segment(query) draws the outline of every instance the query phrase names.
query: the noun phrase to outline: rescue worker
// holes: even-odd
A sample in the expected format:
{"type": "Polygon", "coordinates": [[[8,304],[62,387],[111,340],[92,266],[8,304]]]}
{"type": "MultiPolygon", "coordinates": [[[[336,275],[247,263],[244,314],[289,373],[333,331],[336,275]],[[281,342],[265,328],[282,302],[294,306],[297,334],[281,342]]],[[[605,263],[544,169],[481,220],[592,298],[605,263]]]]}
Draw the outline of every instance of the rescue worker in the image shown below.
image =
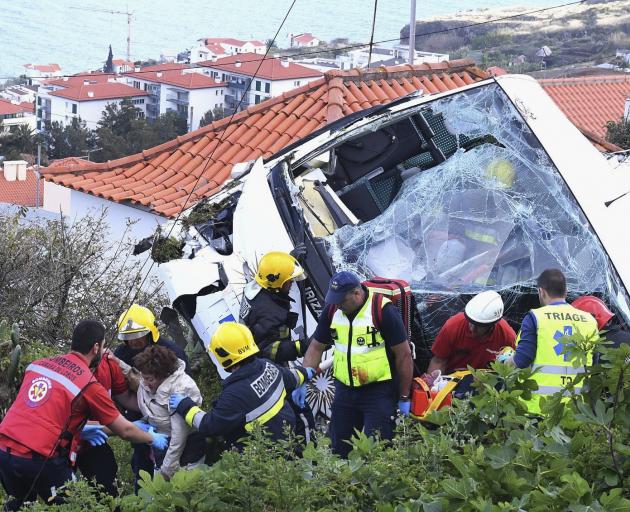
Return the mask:
{"type": "Polygon", "coordinates": [[[251,331],[246,326],[233,322],[225,322],[220,325],[212,337],[209,349],[219,362],[230,374],[222,383],[222,392],[209,412],[202,411],[191,398],[178,394],[171,394],[169,402],[170,409],[183,417],[188,425],[196,429],[206,436],[222,436],[232,446],[240,447],[238,440],[246,436],[253,428],[255,424],[263,425],[275,440],[285,438],[285,425],[295,426],[295,416],[286,396],[314,376],[315,369],[298,366],[293,369],[281,367],[267,359],[254,357],[260,352],[254,341],[251,331]]]}
{"type": "Polygon", "coordinates": [[[348,442],[356,430],[364,430],[367,435],[373,435],[378,432],[383,439],[392,439],[397,404],[402,415],[408,415],[410,408],[410,392],[413,369],[411,352],[402,318],[398,311],[388,299],[383,298],[381,312],[380,331],[375,328],[373,319],[375,295],[371,290],[362,285],[358,276],[348,271],[341,271],[332,276],[326,296],[326,306],[320,317],[303,363],[307,367],[318,367],[324,350],[333,347],[333,372],[335,388],[330,429],[333,451],[346,458],[351,448],[348,442]]]}
{"type": "Polygon", "coordinates": [[[71,350],[68,354],[35,361],[26,368],[25,375],[16,399],[7,412],[0,426],[0,479],[7,494],[11,496],[5,505],[5,510],[18,510],[26,500],[33,501],[38,495],[47,501],[60,502],[55,491],[73,477],[73,466],[80,436],[88,441],[103,427],[95,426],[85,429],[85,434],[81,436],[82,430],[88,418],[98,421],[120,437],[129,441],[149,444],[162,450],[167,446],[167,437],[152,430],[144,432],[124,418],[115,406],[105,389],[95,380],[92,371],[98,364],[101,357],[105,331],[102,323],[92,320],[85,320],[78,323],[73,332],[71,350]]]}
{"type": "Polygon", "coordinates": [[[630,332],[624,329],[617,317],[606,305],[602,300],[594,296],[580,296],[572,302],[572,306],[578,309],[591,314],[595,319],[602,337],[613,344],[610,346],[617,349],[622,343],[626,344],[630,344],[630,332]]]}
{"type": "MultiPolygon", "coordinates": [[[[240,317],[241,322],[248,326],[260,351],[258,355],[285,366],[305,354],[306,340],[292,339],[292,331],[296,326],[299,315],[291,310],[291,305],[294,301],[290,296],[290,291],[294,281],[302,281],[306,276],[303,268],[293,256],[284,252],[269,252],[263,256],[256,271],[255,280],[246,286],[241,308],[240,317]]],[[[296,416],[296,434],[303,437],[306,443],[310,441],[315,422],[311,408],[304,403],[301,407],[289,399],[296,416]]]]}
{"type": "Polygon", "coordinates": [[[439,332],[432,347],[433,356],[428,367],[427,374],[432,375],[437,369],[443,374],[449,374],[459,370],[466,370],[468,366],[477,369],[488,368],[502,348],[508,346],[513,348],[515,344],[516,334],[503,317],[504,309],[504,304],[500,295],[494,291],[485,291],[476,295],[467,303],[464,311],[449,318],[439,332]]]}
{"type": "Polygon", "coordinates": [[[114,355],[117,359],[123,371],[128,372],[133,365],[133,358],[153,343],[166,348],[174,352],[176,356],[186,364],[186,372],[189,373],[188,360],[184,350],[171,341],[161,336],[156,325],[154,314],[147,308],[133,303],[119,318],[118,323],[118,339],[124,342],[114,350],[114,355]]]}
{"type": "Polygon", "coordinates": [[[291,310],[291,305],[294,301],[289,295],[293,282],[305,279],[304,269],[294,257],[284,252],[269,252],[263,256],[258,266],[255,276],[255,285],[246,287],[240,313],[241,322],[248,326],[260,351],[260,356],[278,363],[293,361],[304,355],[304,340],[292,340],[291,333],[296,326],[299,315],[291,310]]]}
{"type": "Polygon", "coordinates": [[[566,301],[567,289],[565,275],[558,269],[548,269],[543,271],[537,279],[538,294],[541,307],[530,311],[523,319],[514,355],[507,360],[507,364],[513,364],[519,368],[525,368],[531,366],[535,369],[540,368],[540,372],[533,375],[539,386],[528,404],[529,412],[540,414],[540,397],[561,391],[578,374],[583,372],[583,368],[574,368],[568,354],[563,353],[565,344],[570,342],[565,337],[579,334],[586,339],[595,340],[598,336],[597,322],[593,316],[570,305],[566,301]]]}
{"type": "MultiPolygon", "coordinates": [[[[121,367],[127,376],[133,375],[132,369],[134,365],[133,359],[148,347],[154,344],[164,347],[170,350],[181,360],[185,363],[185,371],[189,374],[189,366],[188,359],[184,351],[174,343],[161,336],[156,324],[154,315],[149,309],[138,304],[132,304],[118,319],[118,337],[123,343],[114,350],[114,356],[116,361],[121,367]]],[[[143,445],[134,446],[131,464],[134,475],[139,475],[141,469],[151,474],[155,465],[149,449],[143,445]]],[[[138,421],[142,415],[134,411],[126,410],[126,418],[138,421]]],[[[137,477],[135,483],[135,492],[139,490],[137,477]]]]}

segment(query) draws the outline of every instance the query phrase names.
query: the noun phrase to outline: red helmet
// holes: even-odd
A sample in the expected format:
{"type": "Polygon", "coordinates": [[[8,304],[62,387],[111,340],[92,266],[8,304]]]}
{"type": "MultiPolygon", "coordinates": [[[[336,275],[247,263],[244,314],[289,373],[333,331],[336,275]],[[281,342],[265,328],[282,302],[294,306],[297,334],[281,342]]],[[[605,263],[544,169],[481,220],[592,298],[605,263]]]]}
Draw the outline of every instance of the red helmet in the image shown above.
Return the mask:
{"type": "Polygon", "coordinates": [[[594,296],[582,296],[573,301],[572,306],[583,311],[590,313],[596,319],[599,331],[603,328],[614,315],[605,304],[602,300],[594,296]]]}

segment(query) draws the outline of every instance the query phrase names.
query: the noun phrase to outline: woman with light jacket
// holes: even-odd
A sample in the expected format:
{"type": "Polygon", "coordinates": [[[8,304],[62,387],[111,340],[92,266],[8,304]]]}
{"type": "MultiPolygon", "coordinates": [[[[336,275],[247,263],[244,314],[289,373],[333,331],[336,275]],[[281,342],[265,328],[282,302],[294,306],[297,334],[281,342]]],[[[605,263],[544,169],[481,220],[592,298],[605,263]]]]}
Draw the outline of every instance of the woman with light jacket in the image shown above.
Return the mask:
{"type": "MultiPolygon", "coordinates": [[[[177,358],[173,352],[164,347],[152,345],[134,358],[134,365],[140,372],[142,376],[137,393],[138,405],[144,421],[155,428],[158,432],[168,435],[170,439],[169,445],[165,452],[153,451],[155,466],[164,478],[169,480],[178,469],[190,469],[203,463],[205,454],[205,438],[190,428],[180,416],[169,412],[168,404],[170,394],[177,393],[191,397],[199,406],[202,402],[201,394],[193,379],[185,373],[185,363],[177,358]]],[[[137,468],[137,473],[141,469],[147,470],[151,468],[137,468]]]]}

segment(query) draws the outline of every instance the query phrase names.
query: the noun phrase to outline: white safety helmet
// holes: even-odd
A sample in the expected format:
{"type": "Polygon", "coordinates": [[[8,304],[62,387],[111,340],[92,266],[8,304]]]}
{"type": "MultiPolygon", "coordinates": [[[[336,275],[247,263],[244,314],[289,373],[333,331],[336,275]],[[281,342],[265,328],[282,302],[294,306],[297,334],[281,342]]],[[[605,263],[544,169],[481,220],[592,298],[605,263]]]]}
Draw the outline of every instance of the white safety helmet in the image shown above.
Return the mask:
{"type": "Polygon", "coordinates": [[[476,295],[466,304],[465,311],[465,315],[468,320],[476,324],[487,325],[496,323],[502,318],[504,310],[504,304],[500,295],[494,291],[485,291],[476,295]]]}

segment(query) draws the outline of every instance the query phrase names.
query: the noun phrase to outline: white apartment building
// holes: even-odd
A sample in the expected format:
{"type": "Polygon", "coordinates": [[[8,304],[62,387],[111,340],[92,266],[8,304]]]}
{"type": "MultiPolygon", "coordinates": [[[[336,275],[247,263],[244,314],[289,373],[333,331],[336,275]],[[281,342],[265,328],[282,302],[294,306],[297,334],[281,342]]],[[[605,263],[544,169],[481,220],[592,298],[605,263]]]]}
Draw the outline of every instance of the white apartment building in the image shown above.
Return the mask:
{"type": "MultiPolygon", "coordinates": [[[[391,48],[374,45],[370,54],[370,47],[364,47],[349,51],[348,53],[337,57],[337,62],[340,68],[344,70],[368,67],[368,61],[371,67],[378,63],[385,65],[395,65],[394,60],[399,59],[408,63],[408,46],[404,45],[397,45],[391,48]]],[[[438,63],[449,59],[449,55],[445,54],[429,52],[424,52],[416,50],[414,64],[427,63],[438,63]]]]}
{"type": "Polygon", "coordinates": [[[23,84],[21,85],[15,85],[7,87],[4,90],[0,91],[0,97],[1,97],[10,101],[16,101],[19,103],[34,103],[36,95],[37,90],[37,86],[23,84]]]}
{"type": "Polygon", "coordinates": [[[118,78],[114,75],[101,73],[94,73],[72,76],[48,81],[40,86],[37,96],[36,103],[37,129],[43,131],[47,122],[57,121],[66,124],[74,118],[81,118],[89,129],[95,129],[107,105],[113,103],[119,103],[126,99],[130,100],[141,112],[142,116],[146,115],[146,99],[149,94],[145,91],[136,89],[121,82],[122,78],[118,78]]]}
{"type": "Polygon", "coordinates": [[[127,84],[148,94],[146,101],[146,114],[148,119],[155,119],[160,115],[170,111],[176,111],[186,118],[189,131],[197,129],[201,119],[207,111],[213,110],[218,106],[224,107],[227,89],[226,84],[219,79],[205,75],[198,69],[183,64],[167,63],[148,67],[124,75],[127,84]]]}
{"type": "Polygon", "coordinates": [[[194,63],[221,58],[232,55],[248,53],[264,54],[266,50],[266,46],[264,42],[257,40],[251,40],[245,41],[232,38],[203,38],[198,40],[196,45],[190,51],[190,62],[194,63]]]}
{"type": "Polygon", "coordinates": [[[31,130],[35,130],[36,126],[36,118],[33,109],[33,103],[18,103],[1,99],[0,102],[0,133],[6,133],[16,130],[18,126],[23,125],[28,126],[31,130]]]}
{"type": "Polygon", "coordinates": [[[61,67],[55,63],[43,64],[41,65],[28,63],[23,65],[24,70],[23,74],[28,78],[30,84],[38,84],[49,78],[58,77],[62,75],[61,67]]]}
{"type": "Polygon", "coordinates": [[[226,83],[227,90],[225,98],[225,107],[227,113],[244,110],[251,105],[257,104],[265,100],[306,84],[319,78],[323,75],[320,71],[306,67],[289,60],[283,60],[276,58],[267,58],[261,61],[262,55],[250,53],[227,57],[213,61],[201,62],[197,65],[204,67],[204,72],[215,79],[226,83]]]}

